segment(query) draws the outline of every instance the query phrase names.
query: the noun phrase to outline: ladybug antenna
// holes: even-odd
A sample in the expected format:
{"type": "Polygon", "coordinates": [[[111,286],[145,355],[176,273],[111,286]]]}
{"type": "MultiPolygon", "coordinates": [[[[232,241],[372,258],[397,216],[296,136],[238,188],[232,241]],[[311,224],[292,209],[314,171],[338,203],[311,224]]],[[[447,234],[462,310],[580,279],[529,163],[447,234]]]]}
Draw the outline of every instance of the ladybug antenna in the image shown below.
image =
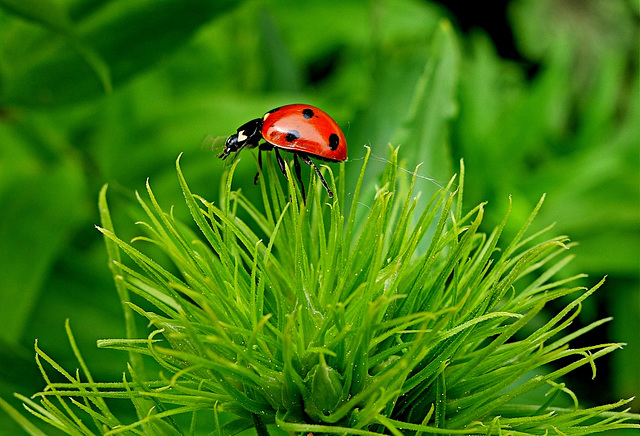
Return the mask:
{"type": "Polygon", "coordinates": [[[203,138],[200,149],[205,151],[212,152],[216,153],[223,149],[225,142],[227,138],[226,136],[219,136],[207,135],[203,138]]]}

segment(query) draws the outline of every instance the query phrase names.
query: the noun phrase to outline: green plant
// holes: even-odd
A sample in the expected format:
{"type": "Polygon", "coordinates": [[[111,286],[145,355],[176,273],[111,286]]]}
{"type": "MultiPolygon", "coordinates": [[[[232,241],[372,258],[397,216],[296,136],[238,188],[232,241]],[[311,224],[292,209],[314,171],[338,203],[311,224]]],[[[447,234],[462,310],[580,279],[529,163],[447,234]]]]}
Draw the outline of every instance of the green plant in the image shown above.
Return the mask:
{"type": "Polygon", "coordinates": [[[235,434],[253,427],[260,436],[284,431],[290,434],[515,434],[585,434],[620,428],[638,428],[637,416],[618,410],[629,401],[583,409],[574,394],[557,379],[580,366],[591,365],[595,377],[595,360],[623,346],[615,343],[572,349],[569,342],[608,321],[603,319],[575,332],[568,329],[583,303],[602,283],[587,289],[571,284],[581,276],[558,280],[552,277],[571,259],[567,237],[542,238],[547,229],[526,235],[542,199],[512,242],[501,244],[500,235],[508,217],[488,235],[479,232],[484,203],[463,214],[463,170],[456,190],[453,180],[431,198],[425,210],[415,210],[420,193],[414,193],[417,171],[411,179],[398,169],[398,150],[393,150],[370,204],[360,204],[367,154],[348,210],[345,202],[344,165],[336,182],[328,172],[337,196],[330,204],[313,183],[305,206],[289,174],[284,190],[270,159],[261,185],[263,204],[259,207],[231,188],[235,164],[225,175],[217,204],[192,194],[177,162],[178,179],[195,226],[184,225],[161,207],[148,184],[149,201],[137,198],[147,215],[146,234],[128,244],[114,234],[104,188],[99,196],[102,225],[116,286],[125,311],[128,338],[99,340],[99,347],[128,351],[131,362],[122,382],[95,382],[67,326],[69,337],[81,369],[74,374],[63,369],[36,344],[36,356],[47,386],[34,400],[20,396],[29,412],[69,434],[195,434],[203,427],[214,434],[235,434]],[[132,245],[150,243],[163,250],[173,264],[165,267],[132,245]],[[550,319],[538,319],[543,307],[566,295],[573,300],[550,319]],[[130,401],[136,416],[115,416],[106,400],[130,401]],[[532,404],[520,403],[518,398],[541,387],[549,394],[532,404]],[[136,317],[146,319],[153,330],[147,334],[137,332],[136,317]],[[49,377],[45,363],[67,380],[57,383],[49,377]],[[123,252],[134,264],[122,261],[123,252]]]}

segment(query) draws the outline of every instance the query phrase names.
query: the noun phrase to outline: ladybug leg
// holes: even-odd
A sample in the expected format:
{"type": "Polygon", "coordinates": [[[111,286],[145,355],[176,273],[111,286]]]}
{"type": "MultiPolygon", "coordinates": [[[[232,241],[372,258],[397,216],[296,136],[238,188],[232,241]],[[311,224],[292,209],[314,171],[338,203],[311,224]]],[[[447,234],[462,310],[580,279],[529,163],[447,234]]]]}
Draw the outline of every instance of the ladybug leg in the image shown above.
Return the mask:
{"type": "Polygon", "coordinates": [[[283,159],[279,153],[278,148],[274,148],[275,152],[276,160],[281,171],[285,176],[286,178],[286,174],[285,163],[283,159]]]}
{"type": "Polygon", "coordinates": [[[254,177],[254,184],[257,184],[258,179],[261,171],[262,171],[262,158],[261,151],[269,151],[273,149],[274,148],[271,144],[267,143],[263,143],[258,146],[258,162],[259,170],[254,177]]]}
{"type": "Polygon", "coordinates": [[[259,149],[258,152],[258,162],[259,170],[254,177],[254,185],[256,185],[260,174],[260,171],[262,171],[262,160],[261,149],[259,149]]]}
{"type": "Polygon", "coordinates": [[[304,203],[306,203],[306,197],[305,188],[302,180],[301,171],[301,166],[298,159],[298,153],[293,153],[294,161],[294,165],[296,177],[301,187],[301,191],[303,202],[304,203]]]}
{"type": "Polygon", "coordinates": [[[303,162],[310,166],[314,169],[316,173],[326,190],[328,194],[329,198],[333,198],[333,194],[327,183],[325,179],[322,175],[319,169],[308,156],[304,154],[300,154],[300,158],[301,158],[303,162]]]}

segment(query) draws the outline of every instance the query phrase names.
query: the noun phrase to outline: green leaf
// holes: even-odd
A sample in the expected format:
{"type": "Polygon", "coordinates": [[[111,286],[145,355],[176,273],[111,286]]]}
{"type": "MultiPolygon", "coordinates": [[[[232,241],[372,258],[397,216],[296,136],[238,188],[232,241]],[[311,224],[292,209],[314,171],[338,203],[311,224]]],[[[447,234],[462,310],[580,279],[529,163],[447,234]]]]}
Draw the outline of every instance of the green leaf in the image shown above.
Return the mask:
{"type": "Polygon", "coordinates": [[[94,71],[97,77],[100,81],[105,92],[110,92],[112,87],[109,68],[101,57],[93,49],[82,42],[75,33],[75,29],[70,20],[66,11],[57,2],[45,0],[39,1],[25,0],[27,1],[1,0],[0,4],[10,11],[22,17],[42,25],[51,31],[65,38],[68,43],[86,62],[94,71]]]}
{"type": "Polygon", "coordinates": [[[70,20],[65,10],[61,7],[60,2],[53,0],[0,0],[0,6],[13,13],[33,22],[38,23],[54,31],[64,33],[70,31],[70,20]]]}
{"type": "Polygon", "coordinates": [[[412,166],[423,162],[420,171],[425,174],[430,178],[423,177],[416,181],[416,191],[427,193],[434,192],[436,187],[431,178],[443,183],[453,175],[450,145],[450,123],[457,114],[458,107],[456,94],[459,70],[460,55],[453,29],[448,21],[441,21],[440,27],[433,40],[429,57],[416,87],[406,118],[392,136],[391,143],[402,146],[403,154],[412,166]]]}
{"type": "Polygon", "coordinates": [[[67,161],[48,168],[43,168],[34,175],[27,177],[23,174],[14,174],[12,181],[6,181],[0,193],[0,258],[0,300],[4,302],[0,307],[0,317],[3,321],[3,328],[0,332],[0,337],[7,342],[15,342],[19,340],[48,275],[55,261],[62,251],[86,212],[78,207],[84,195],[84,180],[77,167],[67,161]]]}
{"type": "Polygon", "coordinates": [[[46,434],[37,427],[23,415],[17,410],[4,400],[0,397],[0,407],[16,421],[29,435],[34,436],[46,436],[46,434]]]}
{"type": "Polygon", "coordinates": [[[4,69],[0,71],[4,86],[0,95],[0,102],[4,105],[31,106],[43,106],[75,103],[104,95],[105,85],[120,86],[137,74],[154,65],[188,41],[199,27],[232,7],[236,3],[229,0],[212,2],[203,0],[146,0],[135,2],[118,0],[104,4],[72,26],[72,38],[52,38],[47,35],[40,35],[40,43],[21,50],[20,46],[9,48],[16,58],[6,60],[4,69]]]}

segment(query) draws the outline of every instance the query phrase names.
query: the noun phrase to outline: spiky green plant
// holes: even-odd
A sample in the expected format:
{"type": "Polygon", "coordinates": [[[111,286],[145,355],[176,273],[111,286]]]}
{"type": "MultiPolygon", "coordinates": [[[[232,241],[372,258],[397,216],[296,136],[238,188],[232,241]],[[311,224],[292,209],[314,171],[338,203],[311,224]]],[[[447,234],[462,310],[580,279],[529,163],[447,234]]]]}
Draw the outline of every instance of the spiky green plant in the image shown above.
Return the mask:
{"type": "MultiPolygon", "coordinates": [[[[231,188],[234,165],[224,177],[219,201],[214,203],[192,193],[177,163],[178,179],[195,226],[184,225],[162,208],[148,185],[149,201],[137,196],[148,218],[145,235],[128,244],[114,233],[103,188],[99,202],[111,269],[126,314],[127,338],[100,340],[99,347],[128,351],[131,362],[121,382],[95,382],[66,326],[82,371],[67,372],[36,345],[37,359],[48,386],[33,399],[20,397],[31,414],[70,434],[200,434],[233,435],[253,427],[258,435],[279,434],[451,434],[576,435],[622,428],[639,428],[636,416],[620,410],[628,401],[582,409],[575,395],[558,379],[580,366],[591,365],[595,377],[595,360],[623,346],[617,343],[571,348],[571,341],[608,321],[603,319],[575,332],[569,329],[583,302],[602,282],[589,289],[572,284],[582,276],[554,280],[554,276],[571,259],[567,237],[543,238],[545,230],[526,236],[541,201],[513,240],[502,245],[500,235],[507,218],[489,234],[479,233],[484,204],[463,214],[462,179],[454,190],[454,180],[432,197],[422,211],[413,190],[417,174],[398,173],[398,151],[394,149],[370,205],[359,204],[367,153],[349,210],[345,215],[344,165],[336,188],[332,173],[327,172],[337,194],[331,204],[314,184],[304,205],[290,175],[284,189],[270,161],[261,187],[263,203],[257,206],[231,188]],[[145,241],[160,247],[174,264],[164,266],[142,252],[145,241]],[[105,400],[118,399],[132,403],[136,415],[117,416],[105,400]],[[551,300],[571,301],[552,318],[540,319],[540,312],[551,300]],[[540,387],[548,392],[530,405],[519,400],[540,387]],[[151,332],[137,332],[135,317],[147,319],[151,332]],[[45,363],[67,380],[61,383],[50,381],[45,363]],[[250,219],[239,219],[239,210],[250,219]]],[[[38,431],[24,419],[22,424],[34,434],[38,431]]]]}

